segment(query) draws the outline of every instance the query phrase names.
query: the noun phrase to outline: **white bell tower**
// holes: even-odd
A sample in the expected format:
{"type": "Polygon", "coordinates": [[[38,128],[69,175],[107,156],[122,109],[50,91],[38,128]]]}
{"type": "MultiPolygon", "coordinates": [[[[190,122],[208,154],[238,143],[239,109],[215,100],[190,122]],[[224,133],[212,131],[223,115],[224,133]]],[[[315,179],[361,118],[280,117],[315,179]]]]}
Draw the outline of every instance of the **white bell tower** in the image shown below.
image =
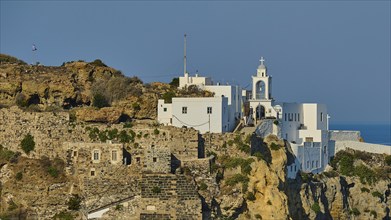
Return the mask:
{"type": "Polygon", "coordinates": [[[264,61],[265,61],[263,57],[261,57],[260,62],[260,64],[257,69],[257,74],[254,76],[252,76],[252,85],[253,83],[252,92],[252,99],[259,100],[270,100],[272,99],[271,92],[271,85],[272,77],[267,75],[267,69],[265,65],[264,66],[264,61]]]}

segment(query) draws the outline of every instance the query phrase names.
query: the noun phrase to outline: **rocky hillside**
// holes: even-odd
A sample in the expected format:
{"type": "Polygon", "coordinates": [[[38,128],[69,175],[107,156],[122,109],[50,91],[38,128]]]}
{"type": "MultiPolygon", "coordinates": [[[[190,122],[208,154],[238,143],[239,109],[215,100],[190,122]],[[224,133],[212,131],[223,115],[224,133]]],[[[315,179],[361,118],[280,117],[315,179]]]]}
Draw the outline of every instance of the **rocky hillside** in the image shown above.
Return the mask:
{"type": "Polygon", "coordinates": [[[29,111],[58,111],[71,109],[75,111],[73,115],[77,116],[78,120],[92,122],[106,122],[117,123],[131,118],[142,119],[155,119],[157,112],[157,100],[162,97],[167,101],[176,96],[211,96],[212,93],[200,91],[196,88],[189,88],[186,90],[177,90],[175,83],[171,85],[163,83],[158,83],[144,84],[138,77],[127,77],[117,70],[107,66],[100,60],[96,60],[92,62],[78,61],[64,63],[60,66],[27,65],[26,63],[11,56],[0,54],[0,107],[8,107],[13,105],[17,105],[22,108],[29,111]]]}

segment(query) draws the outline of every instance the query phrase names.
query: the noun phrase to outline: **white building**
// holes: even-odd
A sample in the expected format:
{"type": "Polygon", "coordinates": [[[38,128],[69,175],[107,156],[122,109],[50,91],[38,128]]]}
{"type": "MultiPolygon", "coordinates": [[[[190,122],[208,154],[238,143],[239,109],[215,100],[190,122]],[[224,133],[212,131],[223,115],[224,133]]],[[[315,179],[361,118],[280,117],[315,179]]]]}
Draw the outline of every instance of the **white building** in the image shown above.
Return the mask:
{"type": "Polygon", "coordinates": [[[309,172],[318,173],[323,171],[329,162],[329,149],[328,124],[327,109],[325,105],[313,103],[304,103],[300,104],[294,103],[283,103],[281,123],[281,136],[290,143],[292,150],[296,157],[295,163],[288,166],[288,178],[295,178],[297,171],[301,170],[305,172],[309,172]]]}
{"type": "Polygon", "coordinates": [[[214,133],[222,133],[230,131],[230,126],[228,118],[228,98],[220,96],[221,97],[204,97],[172,98],[172,103],[164,103],[164,100],[158,100],[158,122],[167,125],[171,125],[177,127],[191,127],[196,129],[203,133],[209,132],[214,133]]]}
{"type": "Polygon", "coordinates": [[[318,173],[324,170],[329,161],[329,152],[328,145],[329,141],[328,132],[328,118],[326,106],[322,104],[310,103],[275,103],[272,94],[272,77],[267,72],[267,68],[264,63],[265,59],[261,58],[256,74],[252,76],[252,90],[251,95],[248,99],[249,107],[247,114],[249,121],[254,121],[256,125],[260,125],[263,119],[273,119],[278,121],[279,130],[272,129],[272,132],[280,138],[282,138],[289,142],[293,152],[296,156],[295,163],[288,166],[288,178],[295,178],[298,171],[301,170],[308,172],[318,173]]]}

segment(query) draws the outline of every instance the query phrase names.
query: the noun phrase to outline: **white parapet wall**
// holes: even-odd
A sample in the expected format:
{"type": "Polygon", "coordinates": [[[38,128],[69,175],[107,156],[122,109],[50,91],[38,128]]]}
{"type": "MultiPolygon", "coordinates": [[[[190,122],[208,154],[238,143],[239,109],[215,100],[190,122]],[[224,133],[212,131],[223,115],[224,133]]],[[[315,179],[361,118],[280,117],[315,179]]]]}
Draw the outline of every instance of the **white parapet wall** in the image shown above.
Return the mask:
{"type": "Polygon", "coordinates": [[[350,148],[356,150],[364,151],[372,153],[383,154],[391,154],[391,146],[385,145],[375,144],[362,142],[354,141],[335,141],[335,153],[338,153],[336,152],[350,148]]]}

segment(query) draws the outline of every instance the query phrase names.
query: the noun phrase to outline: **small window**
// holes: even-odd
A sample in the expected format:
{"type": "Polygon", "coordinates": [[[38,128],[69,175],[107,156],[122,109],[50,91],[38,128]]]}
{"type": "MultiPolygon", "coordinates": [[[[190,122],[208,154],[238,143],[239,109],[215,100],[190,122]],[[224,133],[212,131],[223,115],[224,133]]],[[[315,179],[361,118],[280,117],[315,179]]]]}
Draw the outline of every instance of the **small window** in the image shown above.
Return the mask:
{"type": "Polygon", "coordinates": [[[157,158],[155,157],[153,157],[153,162],[157,162],[157,158]]]}
{"type": "Polygon", "coordinates": [[[182,107],[182,114],[187,114],[187,107],[182,107]]]}
{"type": "Polygon", "coordinates": [[[91,176],[95,176],[95,170],[91,170],[90,172],[91,176]]]}
{"type": "Polygon", "coordinates": [[[313,137],[307,137],[305,138],[306,142],[313,142],[313,137]]]}
{"type": "Polygon", "coordinates": [[[77,155],[77,151],[73,151],[73,156],[76,157],[77,155]]]}
{"type": "Polygon", "coordinates": [[[294,170],[296,173],[296,165],[294,165],[294,170]]]}
{"type": "Polygon", "coordinates": [[[298,113],[298,120],[300,123],[300,113],[298,113]]]}
{"type": "Polygon", "coordinates": [[[290,166],[290,172],[294,171],[293,170],[293,166],[290,166]]]}
{"type": "Polygon", "coordinates": [[[323,112],[321,112],[320,117],[320,121],[324,122],[323,121],[323,112]]]}
{"type": "Polygon", "coordinates": [[[314,161],[312,161],[312,168],[314,168],[314,161]]]}
{"type": "Polygon", "coordinates": [[[212,107],[207,107],[207,114],[212,114],[212,107]]]}
{"type": "Polygon", "coordinates": [[[112,152],[112,161],[117,161],[117,151],[115,150],[113,151],[112,152]]]}
{"type": "Polygon", "coordinates": [[[163,111],[166,112],[167,112],[167,108],[163,108],[163,111]]]}
{"type": "Polygon", "coordinates": [[[99,151],[98,150],[94,150],[93,156],[94,160],[99,160],[99,151]]]}
{"type": "Polygon", "coordinates": [[[285,121],[287,121],[287,113],[285,113],[284,117],[285,115],[285,121]]]}
{"type": "Polygon", "coordinates": [[[319,167],[319,163],[317,159],[316,164],[317,169],[319,167]]]}
{"type": "Polygon", "coordinates": [[[309,168],[309,164],[310,164],[308,160],[307,162],[307,168],[309,168]]]}
{"type": "Polygon", "coordinates": [[[136,157],[136,162],[139,163],[140,163],[141,160],[140,157],[136,157]]]}

